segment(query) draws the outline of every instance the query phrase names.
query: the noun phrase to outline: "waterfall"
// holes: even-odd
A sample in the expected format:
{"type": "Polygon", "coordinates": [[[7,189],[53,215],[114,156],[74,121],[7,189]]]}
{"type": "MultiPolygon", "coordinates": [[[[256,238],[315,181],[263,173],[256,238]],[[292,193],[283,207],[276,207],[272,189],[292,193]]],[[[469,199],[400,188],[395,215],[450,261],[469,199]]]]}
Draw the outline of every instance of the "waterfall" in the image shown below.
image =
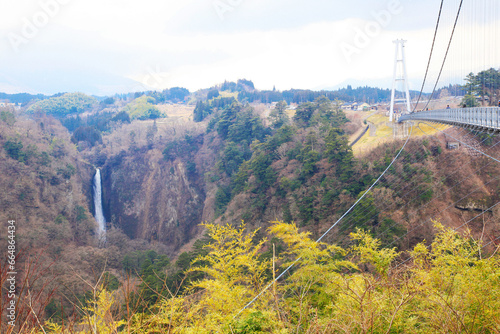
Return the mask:
{"type": "Polygon", "coordinates": [[[93,190],[94,196],[95,218],[98,224],[98,235],[101,237],[105,237],[106,227],[106,223],[105,218],[103,213],[102,202],[102,197],[101,178],[100,169],[97,168],[94,178],[93,190]]]}

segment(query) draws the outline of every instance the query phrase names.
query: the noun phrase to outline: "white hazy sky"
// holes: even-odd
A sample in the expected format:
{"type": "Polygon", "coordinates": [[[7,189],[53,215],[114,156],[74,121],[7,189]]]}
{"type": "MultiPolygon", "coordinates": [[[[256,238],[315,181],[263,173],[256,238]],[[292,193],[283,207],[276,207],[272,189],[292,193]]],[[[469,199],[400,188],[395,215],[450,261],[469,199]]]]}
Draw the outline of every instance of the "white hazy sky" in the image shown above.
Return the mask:
{"type": "MultiPolygon", "coordinates": [[[[141,0],[0,0],[0,91],[11,93],[24,91],[51,94],[63,91],[78,91],[101,95],[149,89],[163,89],[181,85],[192,91],[229,80],[244,78],[253,80],[257,88],[283,90],[293,88],[314,89],[333,88],[348,84],[390,87],[394,60],[394,38],[408,39],[406,49],[407,65],[411,89],[419,89],[427,61],[440,1],[436,0],[349,0],[141,0]]],[[[492,46],[482,40],[498,40],[499,0],[475,0],[475,4],[483,12],[470,19],[471,5],[464,5],[464,10],[450,54],[450,64],[443,82],[459,80],[464,74],[489,66],[499,67],[497,56],[483,56],[480,60],[475,52],[460,52],[475,47],[487,52],[492,46]]],[[[455,0],[447,0],[443,10],[441,34],[438,39],[435,62],[430,74],[435,79],[459,2],[455,0]]]]}

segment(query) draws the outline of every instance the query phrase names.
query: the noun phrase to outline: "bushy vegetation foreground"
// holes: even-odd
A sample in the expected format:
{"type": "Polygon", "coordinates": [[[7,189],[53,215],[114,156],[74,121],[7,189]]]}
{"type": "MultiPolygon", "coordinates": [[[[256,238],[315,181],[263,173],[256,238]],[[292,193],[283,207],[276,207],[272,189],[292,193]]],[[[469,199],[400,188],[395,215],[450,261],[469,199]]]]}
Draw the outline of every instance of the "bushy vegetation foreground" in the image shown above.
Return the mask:
{"type": "MultiPolygon", "coordinates": [[[[155,304],[139,311],[130,298],[121,299],[126,288],[111,291],[108,284],[96,284],[94,291],[80,310],[80,318],[65,322],[49,321],[43,324],[34,322],[32,330],[26,332],[37,333],[499,333],[500,327],[500,258],[497,253],[484,255],[482,242],[435,224],[436,236],[431,245],[418,244],[408,253],[398,253],[395,249],[381,248],[381,243],[362,230],[351,233],[351,245],[344,248],[312,240],[308,232],[302,232],[293,224],[274,221],[268,231],[273,241],[256,240],[256,232],[246,233],[244,225],[238,226],[205,224],[210,240],[184,273],[184,288],[159,292],[155,304]],[[295,266],[277,282],[273,284],[273,279],[293,262],[295,266]],[[249,306],[244,308],[260,291],[265,291],[249,306]]],[[[159,278],[166,273],[152,273],[159,278]]]]}

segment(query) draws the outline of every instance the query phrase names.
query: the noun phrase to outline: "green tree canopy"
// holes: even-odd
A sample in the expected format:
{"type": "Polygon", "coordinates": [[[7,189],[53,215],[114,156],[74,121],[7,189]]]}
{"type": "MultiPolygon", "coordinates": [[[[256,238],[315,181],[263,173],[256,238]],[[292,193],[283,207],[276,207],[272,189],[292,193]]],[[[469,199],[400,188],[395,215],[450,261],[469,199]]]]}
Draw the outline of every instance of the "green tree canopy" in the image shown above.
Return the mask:
{"type": "Polygon", "coordinates": [[[68,114],[73,114],[80,113],[84,111],[89,109],[98,103],[96,99],[82,93],[67,93],[63,95],[51,98],[45,100],[39,101],[35,103],[27,109],[27,113],[40,112],[44,112],[56,116],[64,116],[68,114]]]}
{"type": "Polygon", "coordinates": [[[490,105],[497,105],[498,101],[500,98],[500,72],[493,68],[481,71],[475,75],[472,72],[467,75],[465,79],[466,83],[463,87],[466,92],[463,102],[467,107],[473,107],[480,104],[474,101],[474,96],[478,96],[481,101],[490,105]]]}
{"type": "Polygon", "coordinates": [[[157,106],[154,105],[155,101],[154,97],[144,95],[137,98],[126,106],[124,110],[129,114],[131,119],[137,119],[142,120],[159,118],[164,116],[160,111],[157,106]]]}
{"type": "Polygon", "coordinates": [[[277,103],[274,109],[272,109],[269,115],[269,119],[273,128],[278,129],[285,125],[289,123],[289,118],[286,112],[287,104],[284,100],[277,103]]]}

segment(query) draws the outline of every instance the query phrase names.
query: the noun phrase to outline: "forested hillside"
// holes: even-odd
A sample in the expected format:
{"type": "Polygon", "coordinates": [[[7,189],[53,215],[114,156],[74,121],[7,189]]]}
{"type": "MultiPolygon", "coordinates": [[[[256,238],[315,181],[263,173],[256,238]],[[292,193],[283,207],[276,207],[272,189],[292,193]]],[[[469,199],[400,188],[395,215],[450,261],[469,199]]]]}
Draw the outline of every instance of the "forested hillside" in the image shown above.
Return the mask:
{"type": "MultiPolygon", "coordinates": [[[[500,235],[499,209],[487,209],[499,201],[500,167],[463,149],[447,150],[444,135],[412,137],[395,163],[347,217],[338,223],[320,243],[314,242],[357,201],[389,165],[404,141],[390,138],[356,154],[347,139],[360,131],[368,112],[343,113],[339,97],[316,92],[287,100],[283,91],[274,104],[250,103],[252,93],[263,103],[265,92],[257,91],[250,80],[239,80],[192,93],[180,88],[98,99],[79,93],[62,94],[33,103],[26,110],[2,109],[0,116],[0,186],[5,190],[0,196],[2,224],[15,218],[17,226],[20,302],[18,326],[27,332],[84,333],[94,327],[99,332],[173,333],[344,332],[485,332],[499,330],[497,298],[491,287],[498,283],[498,255],[491,256],[495,245],[489,241],[500,235]],[[106,239],[97,239],[92,187],[96,168],[101,168],[104,215],[107,223],[106,239]],[[294,267],[247,309],[241,309],[292,263],[294,267]],[[459,234],[452,230],[475,216],[482,211],[483,222],[473,221],[459,234]],[[436,222],[432,218],[447,208],[436,222]]],[[[497,153],[494,137],[485,136],[475,146],[497,153]]],[[[6,283],[7,269],[2,261],[0,284],[6,283]]],[[[7,247],[3,238],[0,247],[7,247]]]]}

